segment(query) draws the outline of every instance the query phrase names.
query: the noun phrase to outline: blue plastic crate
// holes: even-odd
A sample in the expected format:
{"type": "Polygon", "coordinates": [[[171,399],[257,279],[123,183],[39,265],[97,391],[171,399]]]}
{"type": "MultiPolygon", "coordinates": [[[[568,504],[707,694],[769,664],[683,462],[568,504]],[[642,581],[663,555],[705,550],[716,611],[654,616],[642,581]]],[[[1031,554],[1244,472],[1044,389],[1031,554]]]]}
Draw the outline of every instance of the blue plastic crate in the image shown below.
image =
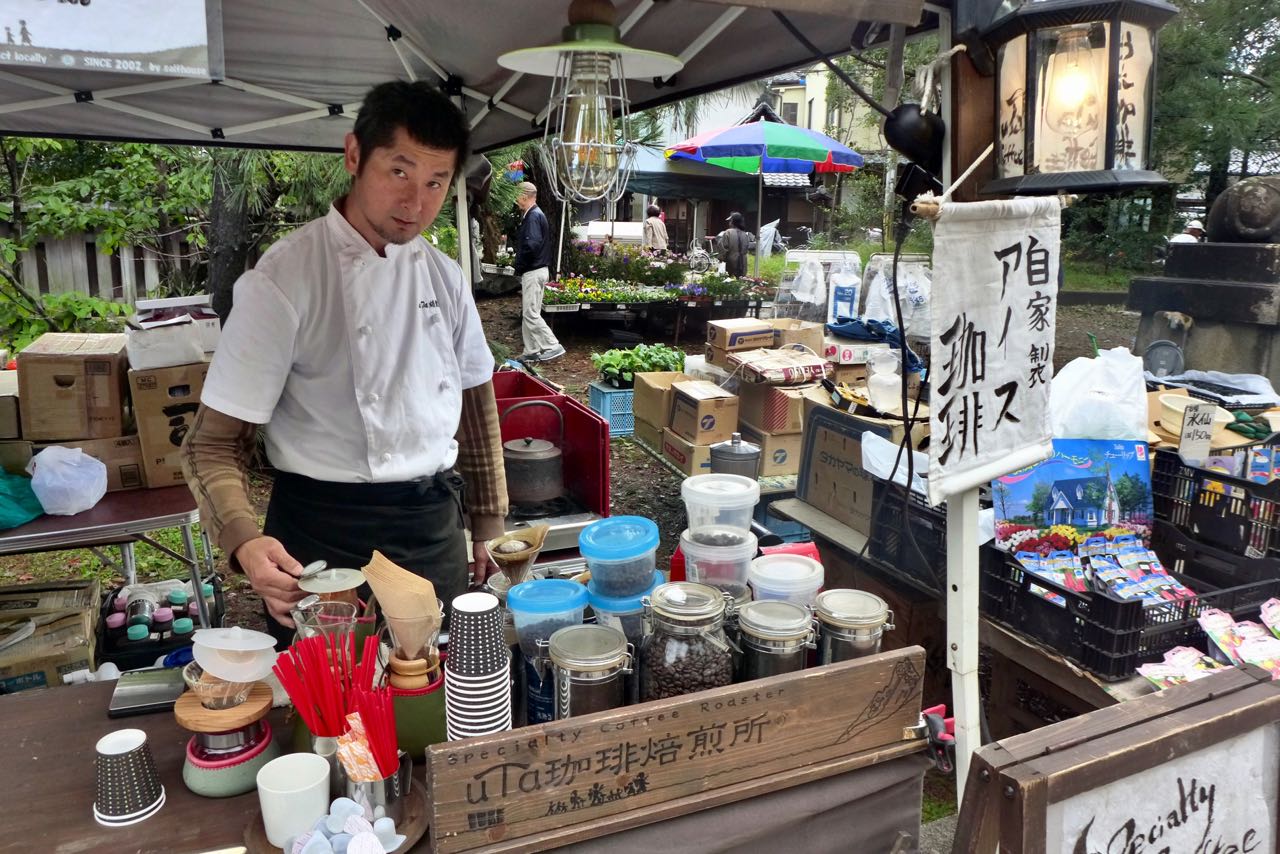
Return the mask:
{"type": "Polygon", "coordinates": [[[771,506],[774,501],[794,497],[794,492],[763,496],[753,511],[753,520],[773,534],[779,537],[786,543],[808,542],[812,541],[812,533],[808,527],[800,523],[785,519],[775,515],[771,511],[771,506]]]}
{"type": "Polygon", "coordinates": [[[589,407],[608,421],[610,437],[631,435],[634,431],[633,398],[633,389],[618,389],[593,381],[589,386],[589,407]]]}

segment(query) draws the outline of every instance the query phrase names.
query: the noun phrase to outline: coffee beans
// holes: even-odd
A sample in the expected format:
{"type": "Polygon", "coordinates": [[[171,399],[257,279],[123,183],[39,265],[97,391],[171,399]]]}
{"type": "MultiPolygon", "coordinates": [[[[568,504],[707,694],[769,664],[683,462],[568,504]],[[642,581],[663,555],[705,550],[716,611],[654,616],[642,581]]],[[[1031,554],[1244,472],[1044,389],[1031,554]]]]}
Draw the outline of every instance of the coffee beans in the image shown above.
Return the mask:
{"type": "Polygon", "coordinates": [[[648,590],[653,584],[655,565],[653,552],[639,558],[625,561],[597,562],[591,564],[592,580],[599,595],[607,597],[625,597],[636,596],[648,590]]]}
{"type": "Polygon", "coordinates": [[[707,689],[726,686],[732,683],[733,665],[730,649],[721,638],[714,640],[702,635],[672,635],[659,630],[646,639],[641,656],[641,702],[669,698],[707,689]]]}
{"type": "Polygon", "coordinates": [[[710,532],[690,531],[690,537],[692,541],[700,545],[714,547],[727,547],[743,545],[747,540],[747,535],[726,531],[710,532]]]}
{"type": "Polygon", "coordinates": [[[523,551],[529,548],[529,544],[523,541],[517,540],[511,540],[500,544],[496,547],[496,551],[503,554],[511,554],[523,551]]]}

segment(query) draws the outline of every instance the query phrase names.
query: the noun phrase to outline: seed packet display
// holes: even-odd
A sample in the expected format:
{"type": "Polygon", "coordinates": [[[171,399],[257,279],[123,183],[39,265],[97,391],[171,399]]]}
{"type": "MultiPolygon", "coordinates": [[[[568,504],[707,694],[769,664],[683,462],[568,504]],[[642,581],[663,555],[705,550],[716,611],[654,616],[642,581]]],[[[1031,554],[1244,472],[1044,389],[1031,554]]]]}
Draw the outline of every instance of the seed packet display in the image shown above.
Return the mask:
{"type": "Polygon", "coordinates": [[[1225,665],[1218,663],[1199,650],[1189,647],[1176,647],[1165,653],[1163,662],[1154,662],[1138,666],[1137,672],[1158,688],[1166,688],[1203,678],[1218,670],[1225,669],[1225,665]]]}
{"type": "Polygon", "coordinates": [[[1201,466],[1205,470],[1234,477],[1240,477],[1243,469],[1243,460],[1240,454],[1230,453],[1232,454],[1223,454],[1211,455],[1205,458],[1201,466]]]}
{"type": "Polygon", "coordinates": [[[1247,468],[1244,474],[1250,481],[1261,484],[1269,483],[1274,477],[1279,455],[1276,454],[1276,449],[1271,447],[1256,447],[1244,452],[1248,456],[1247,468]]]}
{"type": "Polygon", "coordinates": [[[1273,598],[1266,601],[1261,607],[1261,618],[1264,625],[1268,627],[1274,636],[1280,637],[1280,599],[1273,598]]]}

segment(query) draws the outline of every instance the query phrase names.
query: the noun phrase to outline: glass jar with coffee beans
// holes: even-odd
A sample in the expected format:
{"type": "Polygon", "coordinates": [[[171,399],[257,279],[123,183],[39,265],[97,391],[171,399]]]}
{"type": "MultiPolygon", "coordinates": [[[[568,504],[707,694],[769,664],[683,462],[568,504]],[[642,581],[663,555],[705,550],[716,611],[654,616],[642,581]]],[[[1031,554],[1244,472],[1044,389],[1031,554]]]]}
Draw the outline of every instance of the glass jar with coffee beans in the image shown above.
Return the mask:
{"type": "Polygon", "coordinates": [[[732,649],[724,634],[725,598],[719,589],[692,582],[671,582],[655,588],[645,604],[645,613],[653,628],[644,641],[641,654],[641,702],[678,696],[706,689],[727,686],[733,682],[732,649]]]}

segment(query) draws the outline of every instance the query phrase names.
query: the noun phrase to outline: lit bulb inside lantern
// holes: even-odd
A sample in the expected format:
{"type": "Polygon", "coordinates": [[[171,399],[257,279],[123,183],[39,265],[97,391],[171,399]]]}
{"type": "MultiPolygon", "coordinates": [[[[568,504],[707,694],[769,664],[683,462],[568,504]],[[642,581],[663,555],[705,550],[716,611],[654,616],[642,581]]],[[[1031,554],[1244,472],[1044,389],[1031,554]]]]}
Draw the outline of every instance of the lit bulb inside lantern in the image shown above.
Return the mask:
{"type": "Polygon", "coordinates": [[[1059,37],[1057,45],[1049,60],[1046,77],[1044,113],[1046,123],[1055,131],[1073,137],[1100,127],[1102,102],[1101,81],[1094,50],[1091,46],[1088,27],[1069,29],[1059,37]]]}
{"type": "Polygon", "coordinates": [[[565,181],[583,195],[599,194],[608,187],[617,170],[618,159],[611,108],[610,85],[612,63],[610,53],[582,53],[573,54],[568,81],[565,86],[563,122],[557,161],[565,181]]]}

